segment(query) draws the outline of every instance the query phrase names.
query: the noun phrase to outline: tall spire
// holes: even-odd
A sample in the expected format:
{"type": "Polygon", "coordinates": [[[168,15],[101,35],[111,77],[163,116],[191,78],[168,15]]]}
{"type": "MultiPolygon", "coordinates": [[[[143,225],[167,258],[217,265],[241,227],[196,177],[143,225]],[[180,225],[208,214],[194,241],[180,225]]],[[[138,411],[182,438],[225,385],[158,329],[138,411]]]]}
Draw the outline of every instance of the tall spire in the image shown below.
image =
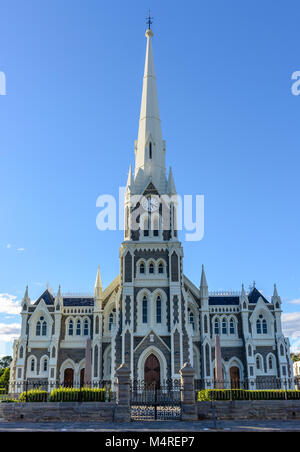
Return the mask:
{"type": "Polygon", "coordinates": [[[162,177],[162,172],[165,178],[165,145],[162,139],[161,124],[159,110],[154,63],[152,47],[152,42],[153,32],[149,27],[146,32],[147,41],[144,73],[142,97],[139,124],[138,139],[135,146],[136,157],[135,164],[135,179],[139,172],[142,172],[144,182],[151,177],[151,179],[158,188],[161,183],[162,177]]]}

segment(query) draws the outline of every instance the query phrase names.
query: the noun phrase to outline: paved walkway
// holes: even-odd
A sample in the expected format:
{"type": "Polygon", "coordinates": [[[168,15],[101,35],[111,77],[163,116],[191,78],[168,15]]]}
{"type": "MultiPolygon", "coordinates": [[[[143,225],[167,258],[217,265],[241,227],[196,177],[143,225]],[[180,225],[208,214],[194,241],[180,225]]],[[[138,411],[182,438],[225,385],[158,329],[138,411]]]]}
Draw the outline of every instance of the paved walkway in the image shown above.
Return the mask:
{"type": "Polygon", "coordinates": [[[76,431],[87,432],[156,432],[207,432],[221,431],[226,432],[234,431],[253,432],[259,432],[300,431],[300,420],[281,421],[253,420],[247,420],[243,421],[216,421],[216,425],[211,421],[203,421],[189,422],[177,421],[161,421],[135,422],[128,423],[94,422],[75,422],[39,423],[11,422],[0,422],[0,432],[56,431],[60,431],[72,432],[76,431]]]}

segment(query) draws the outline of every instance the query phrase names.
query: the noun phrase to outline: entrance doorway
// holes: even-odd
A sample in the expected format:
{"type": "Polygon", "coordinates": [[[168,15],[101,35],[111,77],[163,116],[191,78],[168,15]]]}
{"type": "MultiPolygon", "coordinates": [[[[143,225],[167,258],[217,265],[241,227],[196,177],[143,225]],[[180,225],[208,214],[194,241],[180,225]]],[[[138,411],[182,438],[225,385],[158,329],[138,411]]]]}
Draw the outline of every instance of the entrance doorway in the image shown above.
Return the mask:
{"type": "Polygon", "coordinates": [[[236,366],[234,366],[230,368],[230,376],[231,388],[234,389],[240,389],[240,371],[238,367],[236,366]]]}
{"type": "Polygon", "coordinates": [[[73,387],[74,375],[74,370],[71,368],[66,368],[64,372],[64,386],[67,387],[73,387]]]}
{"type": "Polygon", "coordinates": [[[160,364],[158,359],[154,354],[150,354],[146,360],[144,367],[144,378],[145,384],[149,385],[153,385],[154,387],[159,388],[160,386],[160,364]]]}

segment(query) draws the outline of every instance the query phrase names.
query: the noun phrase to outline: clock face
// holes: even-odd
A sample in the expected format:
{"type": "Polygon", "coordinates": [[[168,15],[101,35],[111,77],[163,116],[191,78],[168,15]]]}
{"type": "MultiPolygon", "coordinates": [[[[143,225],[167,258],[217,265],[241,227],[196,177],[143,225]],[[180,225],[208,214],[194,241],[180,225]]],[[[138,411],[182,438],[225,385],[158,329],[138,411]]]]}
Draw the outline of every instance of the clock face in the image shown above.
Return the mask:
{"type": "Polygon", "coordinates": [[[144,198],[143,202],[142,203],[144,209],[152,212],[157,210],[159,207],[159,203],[158,199],[157,199],[153,197],[148,197],[150,198],[144,198]]]}

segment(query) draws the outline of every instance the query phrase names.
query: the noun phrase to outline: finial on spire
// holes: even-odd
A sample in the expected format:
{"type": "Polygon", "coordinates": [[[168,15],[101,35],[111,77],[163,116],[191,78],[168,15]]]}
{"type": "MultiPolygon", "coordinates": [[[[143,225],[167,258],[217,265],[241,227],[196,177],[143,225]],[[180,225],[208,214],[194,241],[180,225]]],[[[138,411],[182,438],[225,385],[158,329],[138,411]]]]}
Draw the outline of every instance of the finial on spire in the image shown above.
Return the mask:
{"type": "Polygon", "coordinates": [[[151,17],[150,10],[149,8],[149,14],[147,18],[146,19],[147,25],[148,23],[148,29],[151,30],[151,25],[153,22],[153,17],[151,17]]]}

